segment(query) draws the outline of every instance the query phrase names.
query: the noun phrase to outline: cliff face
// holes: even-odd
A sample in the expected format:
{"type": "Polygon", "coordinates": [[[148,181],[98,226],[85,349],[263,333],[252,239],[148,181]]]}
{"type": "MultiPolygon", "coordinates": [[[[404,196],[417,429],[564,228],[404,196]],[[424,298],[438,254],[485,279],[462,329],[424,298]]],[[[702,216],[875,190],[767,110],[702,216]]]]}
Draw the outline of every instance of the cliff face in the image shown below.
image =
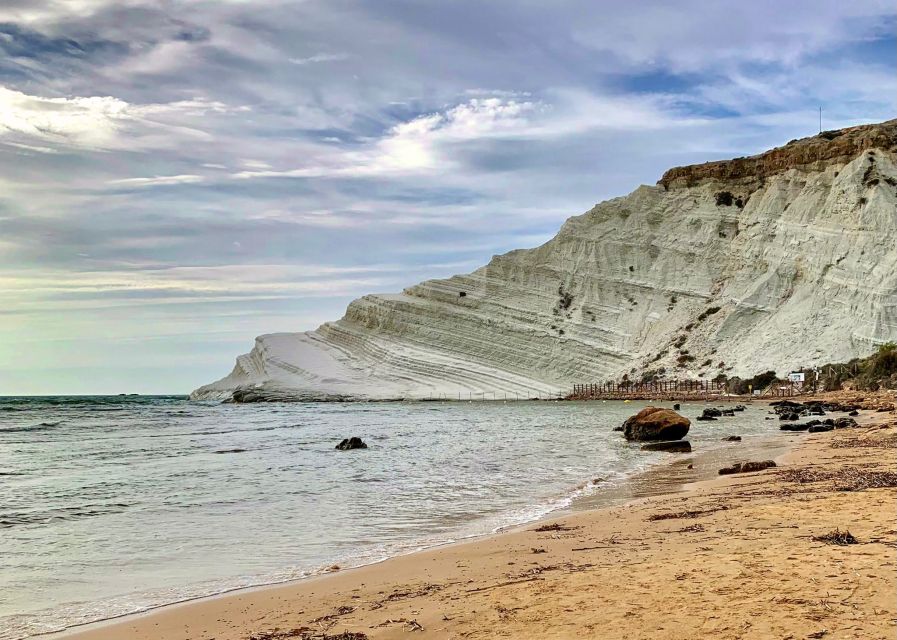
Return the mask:
{"type": "Polygon", "coordinates": [[[897,337],[897,120],[818,135],[750,158],[671,169],[656,186],[641,186],[628,196],[601,203],[587,213],[569,219],[554,239],[535,249],[511,251],[471,274],[424,282],[395,295],[369,295],[351,303],[344,317],[309,333],[260,336],[250,354],[239,357],[231,375],[192,394],[200,398],[291,399],[466,397],[512,397],[569,391],[573,383],[593,382],[662,369],[666,378],[711,378],[720,373],[747,376],[770,368],[778,371],[864,355],[880,343],[897,337]]]}
{"type": "Polygon", "coordinates": [[[754,156],[673,168],[665,172],[658,184],[668,188],[672,186],[692,186],[706,179],[753,182],[792,169],[800,168],[806,171],[821,170],[834,163],[846,163],[866,150],[875,149],[891,153],[897,152],[897,119],[880,124],[859,126],[838,130],[823,132],[817,136],[792,141],[785,145],[754,156]]]}

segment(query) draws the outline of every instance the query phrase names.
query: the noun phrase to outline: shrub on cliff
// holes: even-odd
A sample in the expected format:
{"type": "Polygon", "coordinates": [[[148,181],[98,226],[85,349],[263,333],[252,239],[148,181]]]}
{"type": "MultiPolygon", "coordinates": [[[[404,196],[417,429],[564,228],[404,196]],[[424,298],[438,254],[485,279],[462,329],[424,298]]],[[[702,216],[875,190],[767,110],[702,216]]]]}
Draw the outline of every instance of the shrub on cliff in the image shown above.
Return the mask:
{"type": "Polygon", "coordinates": [[[726,382],[727,386],[727,391],[732,394],[745,395],[752,393],[752,391],[761,391],[777,380],[776,372],[772,371],[769,371],[755,375],[751,378],[743,379],[736,377],[728,378],[726,382]]]}
{"type": "Polygon", "coordinates": [[[825,391],[839,390],[845,386],[849,386],[858,390],[877,390],[881,388],[897,388],[897,342],[888,342],[881,345],[875,353],[865,358],[857,358],[844,363],[832,363],[821,366],[818,371],[818,377],[814,376],[812,371],[808,372],[806,383],[825,391]]]}

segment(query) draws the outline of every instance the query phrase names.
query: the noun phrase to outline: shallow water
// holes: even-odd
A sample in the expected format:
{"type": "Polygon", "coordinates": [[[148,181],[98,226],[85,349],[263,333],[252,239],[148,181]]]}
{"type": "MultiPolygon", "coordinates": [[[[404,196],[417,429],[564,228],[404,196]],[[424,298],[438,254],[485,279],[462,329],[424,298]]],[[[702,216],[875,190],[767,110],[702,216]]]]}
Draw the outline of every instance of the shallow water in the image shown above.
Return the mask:
{"type": "MultiPolygon", "coordinates": [[[[190,402],[178,397],[115,397],[107,398],[0,398],[0,640],[19,638],[189,598],[310,575],[333,564],[356,565],[435,544],[486,533],[570,507],[593,505],[628,496],[643,471],[677,455],[643,452],[611,430],[646,403],[482,402],[223,405],[190,402]],[[360,435],[371,448],[343,453],[333,448],[343,437],[360,435]]],[[[689,438],[697,451],[723,451],[722,436],[737,433],[749,439],[776,431],[778,424],[763,419],[767,409],[759,406],[718,422],[694,423],[689,438]]],[[[683,406],[683,412],[692,417],[700,413],[699,405],[683,406]]]]}

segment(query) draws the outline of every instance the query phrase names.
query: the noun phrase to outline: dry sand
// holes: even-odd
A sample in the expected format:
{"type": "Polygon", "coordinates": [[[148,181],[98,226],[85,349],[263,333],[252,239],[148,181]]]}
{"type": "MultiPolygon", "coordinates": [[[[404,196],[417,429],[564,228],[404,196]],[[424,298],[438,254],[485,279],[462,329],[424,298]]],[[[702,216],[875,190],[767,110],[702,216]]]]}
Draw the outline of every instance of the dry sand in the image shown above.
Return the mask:
{"type": "Polygon", "coordinates": [[[293,638],[598,638],[605,639],[852,638],[893,640],[897,634],[897,420],[893,411],[862,411],[859,428],[798,436],[799,445],[773,469],[698,483],[685,492],[633,501],[623,506],[584,512],[471,542],[443,547],[309,580],[236,593],[170,607],[65,634],[66,640],[275,640],[293,638]],[[850,532],[858,543],[842,545],[815,539],[838,529],[850,532]]]}

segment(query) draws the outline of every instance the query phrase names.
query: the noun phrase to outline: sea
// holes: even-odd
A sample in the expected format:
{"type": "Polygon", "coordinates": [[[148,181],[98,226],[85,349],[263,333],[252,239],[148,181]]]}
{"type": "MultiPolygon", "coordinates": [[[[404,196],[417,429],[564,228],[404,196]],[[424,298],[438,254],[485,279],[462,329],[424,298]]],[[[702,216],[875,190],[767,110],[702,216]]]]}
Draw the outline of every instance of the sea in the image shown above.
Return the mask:
{"type": "MultiPolygon", "coordinates": [[[[16,640],[239,588],[282,582],[318,574],[335,565],[345,568],[476,536],[599,503],[601,496],[623,496],[626,485],[652,468],[690,456],[644,451],[612,430],[646,403],[530,401],[228,404],[190,401],[182,396],[98,396],[94,397],[0,397],[0,640],[16,640]],[[369,448],[339,452],[334,445],[351,435],[363,438],[369,448]]],[[[710,452],[733,446],[720,438],[737,433],[746,441],[767,437],[779,426],[765,419],[766,407],[756,406],[718,422],[694,422],[689,438],[695,449],[710,452]]],[[[683,405],[682,412],[694,418],[704,405],[683,405]]]]}

